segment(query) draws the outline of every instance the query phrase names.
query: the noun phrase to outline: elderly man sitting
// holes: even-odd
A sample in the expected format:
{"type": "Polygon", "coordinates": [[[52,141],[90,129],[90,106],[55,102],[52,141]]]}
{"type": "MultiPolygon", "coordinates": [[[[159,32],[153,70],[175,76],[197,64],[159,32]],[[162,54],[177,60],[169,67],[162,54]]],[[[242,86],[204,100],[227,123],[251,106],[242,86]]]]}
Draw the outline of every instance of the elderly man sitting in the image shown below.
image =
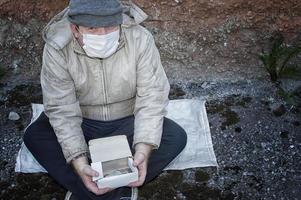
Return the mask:
{"type": "Polygon", "coordinates": [[[24,135],[24,142],[34,156],[56,181],[69,191],[65,199],[78,199],[82,200],[95,199],[103,200],[122,199],[136,199],[137,188],[153,179],[182,151],[186,144],[186,134],[182,127],[166,117],[166,107],[169,101],[168,97],[170,86],[160,60],[160,56],[151,33],[139,24],[146,19],[146,14],[135,5],[131,3],[124,6],[117,0],[71,0],[69,6],[53,18],[45,28],[43,32],[43,37],[46,43],[44,48],[41,75],[41,82],[43,94],[43,102],[45,110],[35,122],[28,127],[24,135]],[[134,155],[134,164],[139,170],[139,180],[125,187],[99,189],[91,177],[99,175],[89,165],[89,156],[87,142],[92,139],[117,135],[126,135],[134,155]]]}

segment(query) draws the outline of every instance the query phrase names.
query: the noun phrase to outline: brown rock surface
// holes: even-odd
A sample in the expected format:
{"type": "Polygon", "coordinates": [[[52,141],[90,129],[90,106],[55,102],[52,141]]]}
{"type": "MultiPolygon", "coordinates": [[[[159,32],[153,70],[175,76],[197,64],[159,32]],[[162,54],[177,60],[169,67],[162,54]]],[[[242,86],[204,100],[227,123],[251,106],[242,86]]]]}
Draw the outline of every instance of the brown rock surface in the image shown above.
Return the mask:
{"type": "MultiPolygon", "coordinates": [[[[135,2],[149,14],[149,19],[143,24],[154,33],[156,41],[161,53],[163,62],[170,79],[177,80],[196,80],[200,79],[205,80],[239,80],[265,77],[267,75],[257,55],[260,53],[265,43],[271,34],[276,31],[282,32],[285,35],[287,42],[296,40],[301,31],[301,4],[299,0],[287,0],[283,1],[275,0],[230,0],[226,1],[218,0],[135,0],[135,2]]],[[[17,1],[9,0],[0,0],[0,16],[5,19],[7,18],[25,25],[34,18],[44,24],[56,13],[68,4],[68,0],[42,0],[38,1],[32,0],[22,0],[17,1]]]]}

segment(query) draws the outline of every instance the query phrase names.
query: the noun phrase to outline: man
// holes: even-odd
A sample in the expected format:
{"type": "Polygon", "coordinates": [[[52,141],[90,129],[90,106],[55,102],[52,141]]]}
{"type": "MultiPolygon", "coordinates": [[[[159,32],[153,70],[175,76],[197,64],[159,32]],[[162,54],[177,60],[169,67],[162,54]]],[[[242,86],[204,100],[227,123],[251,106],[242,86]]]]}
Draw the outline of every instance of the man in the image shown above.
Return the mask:
{"type": "Polygon", "coordinates": [[[82,200],[91,199],[135,199],[136,188],[152,180],[182,151],[186,144],[186,133],[178,124],[165,117],[170,86],[160,60],[160,56],[151,33],[139,24],[146,19],[147,15],[133,3],[123,5],[117,0],[71,0],[69,6],[53,18],[43,30],[43,37],[46,43],[44,49],[41,76],[41,82],[43,94],[43,102],[45,110],[37,120],[28,127],[24,135],[24,142],[34,156],[53,178],[69,191],[65,199],[78,199],[82,200]],[[90,139],[126,134],[134,156],[134,164],[139,170],[139,181],[129,184],[129,187],[99,189],[91,177],[99,175],[89,166],[89,156],[87,144],[90,139]]]}

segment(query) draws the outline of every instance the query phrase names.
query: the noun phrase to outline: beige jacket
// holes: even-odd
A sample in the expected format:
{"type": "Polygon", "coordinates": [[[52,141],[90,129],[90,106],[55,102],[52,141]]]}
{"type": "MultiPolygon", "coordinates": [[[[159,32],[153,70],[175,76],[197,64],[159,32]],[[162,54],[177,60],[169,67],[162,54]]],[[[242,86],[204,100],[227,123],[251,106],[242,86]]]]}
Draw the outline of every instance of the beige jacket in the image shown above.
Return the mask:
{"type": "Polygon", "coordinates": [[[41,73],[41,82],[43,94],[43,101],[45,112],[49,119],[68,163],[77,155],[88,152],[81,127],[82,117],[98,120],[112,120],[135,114],[133,146],[138,143],[146,143],[158,148],[161,141],[163,118],[166,114],[166,107],[169,101],[168,97],[170,86],[160,60],[160,56],[151,33],[139,24],[148,16],[133,3],[129,8],[128,14],[124,14],[124,21],[121,27],[120,43],[117,51],[111,56],[105,59],[92,58],[87,56],[82,48],[72,34],[66,15],[68,11],[68,7],[53,18],[43,30],[43,37],[46,42],[43,53],[43,61],[41,73]]]}

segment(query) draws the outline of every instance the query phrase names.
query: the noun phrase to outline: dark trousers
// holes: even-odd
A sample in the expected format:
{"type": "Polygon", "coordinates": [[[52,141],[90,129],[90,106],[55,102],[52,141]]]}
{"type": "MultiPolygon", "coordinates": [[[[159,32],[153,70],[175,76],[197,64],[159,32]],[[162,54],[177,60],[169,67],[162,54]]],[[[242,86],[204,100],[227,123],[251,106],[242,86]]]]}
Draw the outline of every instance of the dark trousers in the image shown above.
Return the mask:
{"type": "MultiPolygon", "coordinates": [[[[98,196],[88,190],[70,165],[66,163],[61,147],[58,142],[55,134],[47,116],[43,112],[37,120],[26,129],[23,139],[26,146],[37,160],[59,184],[76,195],[78,199],[83,200],[95,199],[96,200],[118,200],[122,192],[127,187],[121,187],[103,195],[98,196]]],[[[184,129],[172,120],[164,117],[162,138],[159,149],[153,151],[149,159],[145,184],[147,183],[159,175],[166,166],[182,151],[186,144],[187,138],[184,129]]],[[[134,129],[134,116],[132,115],[120,119],[109,121],[100,121],[83,118],[82,128],[86,142],[92,139],[117,135],[126,135],[129,142],[130,147],[132,146],[134,129]]]]}

